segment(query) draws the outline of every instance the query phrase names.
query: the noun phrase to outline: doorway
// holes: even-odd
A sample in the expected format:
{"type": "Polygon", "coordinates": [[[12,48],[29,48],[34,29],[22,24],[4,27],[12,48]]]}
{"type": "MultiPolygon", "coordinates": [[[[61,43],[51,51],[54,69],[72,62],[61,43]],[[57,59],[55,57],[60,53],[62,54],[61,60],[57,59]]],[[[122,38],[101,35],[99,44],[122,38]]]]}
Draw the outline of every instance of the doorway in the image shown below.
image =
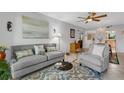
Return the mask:
{"type": "Polygon", "coordinates": [[[109,53],[110,58],[109,56],[110,59],[111,64],[112,63],[119,64],[117,55],[116,46],[116,31],[106,31],[106,44],[107,42],[110,48],[109,53]]]}

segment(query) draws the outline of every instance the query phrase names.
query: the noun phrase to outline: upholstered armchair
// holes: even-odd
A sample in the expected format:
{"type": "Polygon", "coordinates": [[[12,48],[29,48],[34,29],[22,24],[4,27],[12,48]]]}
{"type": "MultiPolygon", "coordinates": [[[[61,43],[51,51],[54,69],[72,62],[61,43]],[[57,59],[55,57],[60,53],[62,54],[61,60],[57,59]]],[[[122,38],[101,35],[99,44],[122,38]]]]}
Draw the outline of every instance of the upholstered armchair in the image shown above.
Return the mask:
{"type": "Polygon", "coordinates": [[[86,66],[100,73],[106,70],[107,70],[107,69],[109,65],[109,48],[108,44],[92,44],[89,49],[87,53],[82,53],[82,54],[78,56],[78,59],[81,64],[81,65],[86,66]]]}

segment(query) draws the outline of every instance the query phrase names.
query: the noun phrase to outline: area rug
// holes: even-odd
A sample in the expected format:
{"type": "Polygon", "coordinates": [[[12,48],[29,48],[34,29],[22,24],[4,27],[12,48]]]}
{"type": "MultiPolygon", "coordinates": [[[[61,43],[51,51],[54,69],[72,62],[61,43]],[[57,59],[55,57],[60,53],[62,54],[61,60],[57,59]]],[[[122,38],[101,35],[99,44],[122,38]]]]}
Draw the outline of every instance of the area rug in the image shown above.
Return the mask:
{"type": "Polygon", "coordinates": [[[35,72],[23,77],[22,80],[100,80],[102,79],[102,75],[97,73],[97,72],[89,68],[82,66],[81,66],[77,63],[71,63],[73,64],[73,68],[70,70],[66,71],[62,71],[56,68],[55,65],[52,65],[48,67],[35,72]]]}

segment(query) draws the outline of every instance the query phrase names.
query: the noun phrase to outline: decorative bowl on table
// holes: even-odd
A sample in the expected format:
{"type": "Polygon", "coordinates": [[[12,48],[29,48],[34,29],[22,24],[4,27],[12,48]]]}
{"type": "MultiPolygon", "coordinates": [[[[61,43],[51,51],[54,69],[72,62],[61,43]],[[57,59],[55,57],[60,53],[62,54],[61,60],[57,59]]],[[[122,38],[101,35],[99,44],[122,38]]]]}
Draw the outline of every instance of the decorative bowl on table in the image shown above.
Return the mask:
{"type": "Polygon", "coordinates": [[[55,66],[57,69],[62,66],[62,63],[60,62],[58,63],[56,63],[55,66]]]}
{"type": "Polygon", "coordinates": [[[60,63],[56,63],[55,66],[57,69],[64,71],[72,69],[73,66],[72,63],[68,62],[58,62],[60,63]]]}

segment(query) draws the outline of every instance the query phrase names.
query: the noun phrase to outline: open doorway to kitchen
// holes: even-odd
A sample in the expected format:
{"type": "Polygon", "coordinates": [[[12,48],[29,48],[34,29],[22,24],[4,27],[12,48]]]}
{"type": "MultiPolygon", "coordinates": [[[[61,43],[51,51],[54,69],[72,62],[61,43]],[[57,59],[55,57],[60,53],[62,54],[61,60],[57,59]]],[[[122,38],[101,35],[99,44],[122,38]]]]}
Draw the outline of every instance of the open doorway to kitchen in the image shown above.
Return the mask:
{"type": "Polygon", "coordinates": [[[120,64],[119,63],[116,49],[116,31],[106,31],[106,44],[107,42],[110,48],[109,53],[109,57],[110,55],[109,59],[110,57],[110,63],[120,64]]]}

